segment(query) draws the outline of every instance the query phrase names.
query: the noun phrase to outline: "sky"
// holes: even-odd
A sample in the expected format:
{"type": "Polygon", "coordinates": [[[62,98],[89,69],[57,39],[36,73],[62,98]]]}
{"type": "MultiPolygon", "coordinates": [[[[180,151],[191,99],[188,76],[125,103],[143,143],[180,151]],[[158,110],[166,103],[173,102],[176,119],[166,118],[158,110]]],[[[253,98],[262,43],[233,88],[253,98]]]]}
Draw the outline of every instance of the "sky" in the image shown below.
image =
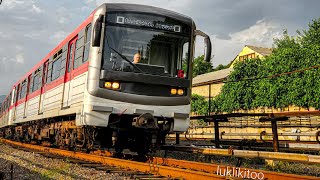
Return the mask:
{"type": "MultiPolygon", "coordinates": [[[[245,45],[252,45],[262,47],[272,47],[274,38],[280,38],[284,29],[287,29],[290,35],[296,35],[296,30],[306,29],[309,22],[315,18],[320,18],[320,0],[270,0],[266,1],[258,0],[152,0],[86,0],[82,1],[66,0],[44,1],[46,0],[3,0],[0,6],[0,94],[7,94],[14,83],[38,62],[57,45],[83,21],[95,8],[104,3],[130,3],[150,5],[175,11],[190,17],[195,21],[197,28],[210,35],[213,47],[213,56],[212,63],[214,67],[220,64],[229,64],[245,45]]],[[[196,55],[201,55],[204,50],[203,39],[197,37],[196,55]]]]}

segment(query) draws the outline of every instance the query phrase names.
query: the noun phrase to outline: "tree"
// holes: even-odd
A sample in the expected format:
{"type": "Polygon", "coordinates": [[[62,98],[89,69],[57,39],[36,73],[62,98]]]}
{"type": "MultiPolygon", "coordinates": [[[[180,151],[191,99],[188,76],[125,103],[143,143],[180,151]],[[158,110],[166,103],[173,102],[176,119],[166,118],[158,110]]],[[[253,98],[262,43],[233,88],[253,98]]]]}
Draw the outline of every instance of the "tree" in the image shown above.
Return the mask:
{"type": "Polygon", "coordinates": [[[228,77],[229,82],[224,85],[220,94],[213,101],[211,106],[213,107],[212,111],[219,112],[229,112],[242,109],[254,109],[260,107],[284,108],[292,105],[306,108],[313,107],[320,110],[320,82],[318,78],[320,75],[320,68],[313,68],[297,72],[296,71],[312,67],[316,67],[320,65],[320,18],[309,23],[309,29],[298,33],[298,37],[292,37],[288,35],[287,31],[284,31],[283,38],[274,40],[274,50],[271,55],[266,57],[265,60],[255,59],[246,60],[235,64],[234,70],[228,77]],[[273,75],[280,75],[271,78],[265,78],[273,75]],[[287,72],[293,72],[286,75],[281,75],[287,72]]]}
{"type": "Polygon", "coordinates": [[[193,73],[192,71],[193,77],[197,77],[195,76],[203,74],[207,73],[212,72],[213,67],[212,66],[211,62],[208,62],[204,61],[204,55],[200,56],[194,59],[193,64],[193,73]]]}
{"type": "Polygon", "coordinates": [[[217,67],[213,68],[213,71],[217,71],[229,68],[232,62],[228,63],[230,64],[225,65],[219,64],[217,67]]]}
{"type": "Polygon", "coordinates": [[[200,115],[203,115],[208,113],[208,102],[205,98],[201,96],[196,94],[192,94],[191,105],[191,112],[193,112],[200,115]]]}

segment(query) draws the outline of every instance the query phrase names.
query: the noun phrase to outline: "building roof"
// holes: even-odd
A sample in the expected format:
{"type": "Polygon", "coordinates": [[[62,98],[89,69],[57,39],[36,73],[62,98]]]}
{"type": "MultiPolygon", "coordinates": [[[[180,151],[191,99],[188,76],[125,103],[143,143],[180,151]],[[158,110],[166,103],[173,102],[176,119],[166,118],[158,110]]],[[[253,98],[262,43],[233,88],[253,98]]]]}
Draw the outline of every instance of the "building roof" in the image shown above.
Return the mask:
{"type": "Polygon", "coordinates": [[[246,45],[247,47],[260,54],[264,56],[269,55],[272,53],[272,48],[257,47],[256,46],[246,45]]]}
{"type": "Polygon", "coordinates": [[[197,86],[201,85],[210,84],[216,82],[220,82],[224,79],[227,78],[231,71],[233,71],[233,68],[228,68],[226,69],[225,69],[208,73],[196,76],[197,77],[193,78],[193,86],[197,86]]]}

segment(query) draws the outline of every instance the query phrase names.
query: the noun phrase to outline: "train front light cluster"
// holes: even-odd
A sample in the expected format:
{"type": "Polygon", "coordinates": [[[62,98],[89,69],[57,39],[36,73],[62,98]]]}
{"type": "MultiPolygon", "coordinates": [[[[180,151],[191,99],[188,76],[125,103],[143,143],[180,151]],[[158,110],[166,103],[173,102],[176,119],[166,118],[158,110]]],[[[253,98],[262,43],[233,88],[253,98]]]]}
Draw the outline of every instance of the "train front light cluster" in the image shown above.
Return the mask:
{"type": "Polygon", "coordinates": [[[184,94],[184,90],[182,89],[180,89],[172,88],[170,92],[172,96],[173,95],[180,95],[180,96],[184,94]]]}
{"type": "Polygon", "coordinates": [[[118,82],[105,82],[105,88],[114,89],[120,89],[120,83],[118,82]]]}

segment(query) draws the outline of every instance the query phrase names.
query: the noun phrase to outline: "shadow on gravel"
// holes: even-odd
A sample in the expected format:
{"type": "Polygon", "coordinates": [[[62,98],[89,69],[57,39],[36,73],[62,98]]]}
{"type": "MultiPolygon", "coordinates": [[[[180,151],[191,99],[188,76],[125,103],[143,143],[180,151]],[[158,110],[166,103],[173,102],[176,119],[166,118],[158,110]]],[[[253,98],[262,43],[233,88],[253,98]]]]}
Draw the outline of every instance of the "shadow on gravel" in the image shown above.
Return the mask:
{"type": "Polygon", "coordinates": [[[36,172],[30,170],[20,166],[17,164],[7,160],[0,158],[0,180],[12,180],[10,179],[17,180],[41,180],[45,179],[50,180],[48,177],[36,172]]]}
{"type": "MultiPolygon", "coordinates": [[[[31,161],[25,158],[23,158],[19,156],[16,157],[18,157],[24,161],[25,161],[30,164],[31,164],[35,167],[36,167],[48,170],[50,174],[51,173],[53,174],[58,173],[64,175],[69,176],[75,179],[84,179],[81,177],[73,174],[69,174],[67,173],[63,170],[54,168],[50,168],[46,167],[41,164],[38,164],[31,161]]],[[[38,174],[41,176],[40,179],[45,179],[50,180],[53,178],[49,178],[46,174],[42,174],[36,173],[38,174]]],[[[27,169],[25,169],[28,171],[31,171],[27,169]]],[[[0,158],[0,163],[1,163],[1,159],[0,158]]],[[[0,165],[0,170],[1,168],[1,164],[0,165]]],[[[13,155],[11,154],[11,156],[15,156],[13,155]]],[[[35,173],[37,172],[33,172],[35,173]]],[[[33,179],[32,177],[31,179],[33,179]]],[[[1,177],[0,179],[1,180],[1,177]]]]}

